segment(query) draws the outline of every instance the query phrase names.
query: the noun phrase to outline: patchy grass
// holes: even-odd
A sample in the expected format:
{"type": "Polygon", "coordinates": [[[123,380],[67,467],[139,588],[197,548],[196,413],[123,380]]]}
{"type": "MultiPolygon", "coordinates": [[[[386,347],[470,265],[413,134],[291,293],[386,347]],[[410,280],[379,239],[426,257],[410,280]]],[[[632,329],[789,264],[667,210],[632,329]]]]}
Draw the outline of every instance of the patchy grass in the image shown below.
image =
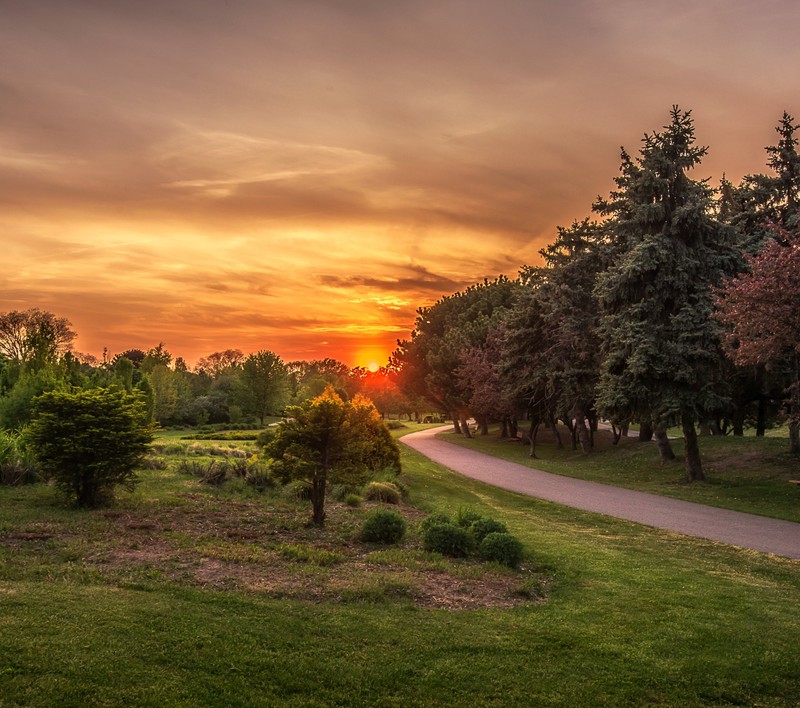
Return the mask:
{"type": "Polygon", "coordinates": [[[452,706],[579,705],[795,705],[800,691],[800,563],[681,536],[516,495],[463,478],[404,449],[404,473],[415,507],[402,505],[410,536],[400,547],[378,548],[356,541],[362,510],[333,504],[327,529],[306,526],[307,507],[233,484],[213,489],[167,470],[147,471],[134,495],[121,497],[118,507],[99,512],[61,509],[52,489],[41,486],[0,489],[0,699],[2,705],[357,705],[452,706]],[[424,554],[414,540],[423,511],[456,514],[461,508],[497,518],[525,543],[527,571],[518,572],[424,554]],[[328,553],[336,554],[335,563],[316,563],[328,553]]]}
{"type": "Polygon", "coordinates": [[[700,437],[700,446],[707,481],[688,483],[683,465],[682,438],[671,441],[678,459],[672,463],[662,466],[655,444],[640,443],[634,438],[623,439],[614,447],[609,431],[600,430],[595,434],[596,451],[588,455],[570,449],[569,434],[565,429],[561,433],[565,447],[558,450],[553,434],[547,430],[540,431],[537,444],[537,459],[530,459],[528,445],[500,439],[494,429],[490,435],[466,439],[449,431],[439,435],[443,439],[497,457],[549,472],[760,515],[800,522],[800,485],[790,484],[789,480],[800,479],[800,458],[788,453],[788,440],[775,437],[700,437]]]}

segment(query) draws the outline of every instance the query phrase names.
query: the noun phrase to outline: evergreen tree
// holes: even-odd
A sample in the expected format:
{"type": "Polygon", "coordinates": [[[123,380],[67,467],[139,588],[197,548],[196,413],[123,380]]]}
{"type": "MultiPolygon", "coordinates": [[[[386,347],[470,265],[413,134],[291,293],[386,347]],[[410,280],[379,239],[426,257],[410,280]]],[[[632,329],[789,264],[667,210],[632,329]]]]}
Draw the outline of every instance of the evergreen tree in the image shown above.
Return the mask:
{"type": "Polygon", "coordinates": [[[694,424],[724,404],[720,367],[721,355],[719,325],[712,318],[711,287],[739,268],[739,258],[731,245],[731,231],[711,217],[713,192],[704,180],[691,180],[687,174],[706,155],[706,148],[696,146],[691,113],[672,108],[670,123],[660,132],[645,135],[638,159],[634,161],[623,151],[621,175],[616,181],[618,188],[608,200],[599,200],[594,208],[609,219],[607,225],[622,252],[614,264],[599,277],[595,291],[601,306],[600,333],[604,358],[598,390],[598,407],[609,417],[653,422],[664,458],[672,454],[664,431],[669,424],[681,424],[684,434],[686,468],[689,480],[704,479],[694,424]]]}

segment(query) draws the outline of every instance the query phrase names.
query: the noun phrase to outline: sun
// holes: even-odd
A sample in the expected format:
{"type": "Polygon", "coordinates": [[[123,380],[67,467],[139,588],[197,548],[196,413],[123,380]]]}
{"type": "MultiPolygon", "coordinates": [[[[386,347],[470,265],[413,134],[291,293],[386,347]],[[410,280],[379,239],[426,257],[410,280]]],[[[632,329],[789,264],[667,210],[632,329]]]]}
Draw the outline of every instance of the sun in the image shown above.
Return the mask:
{"type": "Polygon", "coordinates": [[[378,371],[380,367],[379,364],[373,361],[373,362],[368,363],[367,368],[370,372],[374,373],[378,371]]]}

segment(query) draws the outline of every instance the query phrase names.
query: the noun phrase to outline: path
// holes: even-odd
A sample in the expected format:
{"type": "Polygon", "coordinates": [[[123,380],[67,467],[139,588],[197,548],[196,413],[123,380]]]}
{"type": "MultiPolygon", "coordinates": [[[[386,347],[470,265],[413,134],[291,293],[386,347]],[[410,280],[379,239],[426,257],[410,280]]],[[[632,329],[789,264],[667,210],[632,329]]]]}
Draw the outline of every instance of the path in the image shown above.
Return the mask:
{"type": "Polygon", "coordinates": [[[450,427],[444,426],[406,435],[400,441],[436,462],[460,474],[501,488],[580,509],[599,513],[697,537],[800,560],[800,523],[780,520],[708,506],[633,490],[547,473],[471,450],[436,438],[436,434],[450,427]]]}

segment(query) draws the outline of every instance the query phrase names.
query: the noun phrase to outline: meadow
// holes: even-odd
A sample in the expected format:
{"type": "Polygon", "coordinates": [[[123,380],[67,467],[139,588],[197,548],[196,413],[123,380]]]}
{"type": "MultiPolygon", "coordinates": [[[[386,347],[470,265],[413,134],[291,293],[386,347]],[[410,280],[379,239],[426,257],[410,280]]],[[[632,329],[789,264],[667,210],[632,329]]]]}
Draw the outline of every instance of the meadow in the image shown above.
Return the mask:
{"type": "MultiPolygon", "coordinates": [[[[403,478],[410,495],[399,507],[411,529],[402,545],[383,548],[358,541],[359,524],[376,503],[352,507],[332,499],[324,531],[307,526],[308,504],[277,488],[260,491],[235,479],[216,487],[168,466],[144,471],[133,494],[121,493],[115,506],[94,512],[65,509],[49,486],[0,488],[0,706],[342,705],[796,705],[800,689],[800,563],[677,535],[516,495],[462,478],[403,448],[403,478]],[[526,557],[519,571],[422,552],[416,525],[430,511],[455,515],[466,509],[501,519],[525,544],[526,557]]],[[[204,445],[252,451],[246,441],[184,441],[173,433],[156,446],[204,445]]]]}

